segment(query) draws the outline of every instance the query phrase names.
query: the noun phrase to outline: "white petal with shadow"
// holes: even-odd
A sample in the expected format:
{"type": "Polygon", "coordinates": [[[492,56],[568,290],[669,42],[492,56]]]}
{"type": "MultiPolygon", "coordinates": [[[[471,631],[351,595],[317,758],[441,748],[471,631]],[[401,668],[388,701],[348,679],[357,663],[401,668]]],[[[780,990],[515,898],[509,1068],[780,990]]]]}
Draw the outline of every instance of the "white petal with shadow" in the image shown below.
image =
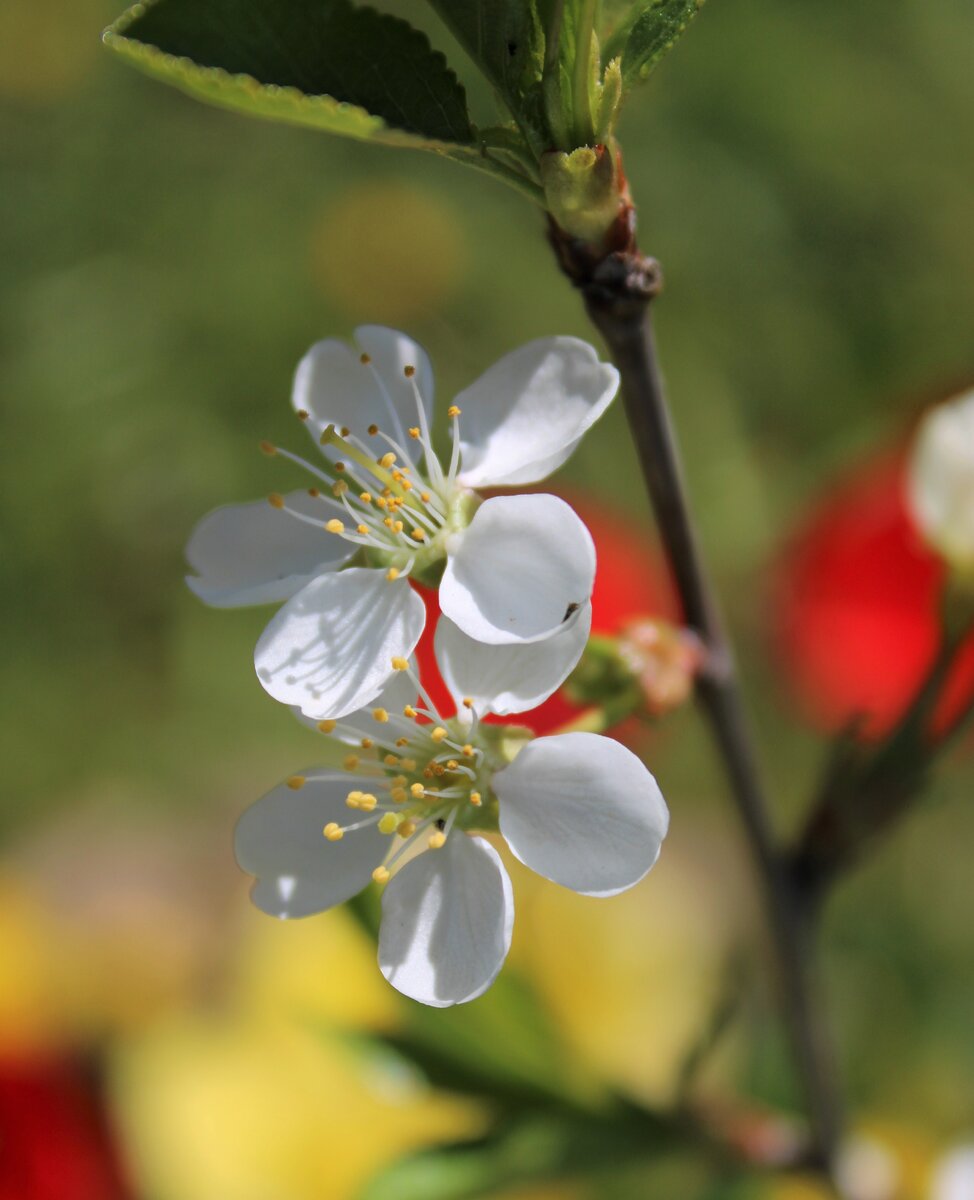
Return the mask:
{"type": "Polygon", "coordinates": [[[339,842],[329,842],[321,832],[328,823],[346,824],[357,818],[344,802],[355,780],[335,773],[323,780],[310,779],[297,791],[282,783],[241,814],[235,830],[235,855],[242,869],[257,878],[250,896],[258,909],[282,919],[303,917],[326,910],[353,897],[370,882],[373,869],[380,864],[388,848],[388,839],[373,826],[348,833],[339,842]]]}
{"type": "Polygon", "coordinates": [[[539,738],[527,744],[510,765],[493,776],[493,787],[499,799],[499,829],[519,861],[547,879],[587,895],[610,896],[631,887],[645,875],[656,862],[668,827],[668,810],[653,775],[633,753],[611,738],[589,733],[570,733],[539,738]]]}
{"type": "Polygon", "coordinates": [[[317,575],[341,565],[357,550],[354,545],[325,531],[324,522],[339,513],[338,505],[300,490],[285,495],[286,506],[315,520],[314,526],[270,505],[267,500],[219,507],[202,518],[192,532],[184,554],[196,574],[187,576],[187,584],[202,601],[216,607],[232,607],[286,600],[317,575]]]}
{"type": "Polygon", "coordinates": [[[485,840],[454,832],[441,849],[427,851],[408,863],[390,881],[383,894],[378,963],[386,979],[402,993],[422,1003],[438,1008],[470,1001],[484,993],[497,976],[509,951],[514,917],[513,895],[510,880],[496,851],[485,840]]]}
{"type": "Polygon", "coordinates": [[[459,711],[465,699],[471,699],[478,716],[490,712],[502,715],[529,711],[543,703],[564,681],[576,665],[586,645],[591,625],[591,604],[587,601],[562,630],[541,641],[502,645],[489,645],[470,638],[446,617],[440,617],[435,634],[435,653],[440,672],[459,711]]]}
{"type": "Polygon", "coordinates": [[[425,605],[405,578],[390,583],[381,570],[353,568],[317,578],[300,591],[270,620],[255,649],[255,668],[263,687],[278,701],[298,708],[309,718],[340,718],[366,705],[387,685],[393,672],[391,658],[411,655],[425,625],[425,605]]]}
{"type": "Polygon", "coordinates": [[[566,461],[588,428],[601,416],[616,394],[619,374],[612,365],[600,361],[594,348],[579,339],[566,336],[534,340],[502,358],[455,399],[461,410],[462,468],[458,478],[463,485],[474,488],[523,484],[541,480],[566,461]]]}
{"type": "Polygon", "coordinates": [[[582,609],[590,598],[594,582],[596,559],[594,543],[586,527],[568,504],[551,494],[494,497],[486,501],[478,508],[455,553],[449,556],[439,590],[440,610],[472,639],[492,644],[530,642],[546,638],[559,631],[582,609]]]}

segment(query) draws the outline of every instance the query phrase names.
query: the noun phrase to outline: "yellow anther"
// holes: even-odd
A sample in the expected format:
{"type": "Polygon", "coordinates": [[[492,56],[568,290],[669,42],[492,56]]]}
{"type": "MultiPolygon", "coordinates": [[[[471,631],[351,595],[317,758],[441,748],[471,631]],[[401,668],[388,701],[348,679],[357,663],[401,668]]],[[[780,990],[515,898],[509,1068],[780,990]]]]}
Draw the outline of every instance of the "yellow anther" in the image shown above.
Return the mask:
{"type": "Polygon", "coordinates": [[[295,775],[288,778],[286,782],[288,787],[293,790],[299,790],[306,784],[306,777],[299,775],[295,775]]]}
{"type": "Polygon", "coordinates": [[[420,494],[421,501],[424,503],[428,503],[431,498],[431,494],[427,491],[425,491],[420,494]]]}
{"type": "Polygon", "coordinates": [[[400,765],[400,759],[395,755],[389,753],[384,756],[383,761],[385,765],[395,767],[400,765]]]}
{"type": "Polygon", "coordinates": [[[392,472],[392,477],[395,482],[401,483],[403,479],[403,475],[401,470],[397,469],[392,472]]]}
{"type": "Polygon", "coordinates": [[[406,737],[401,737],[396,739],[395,744],[398,748],[403,748],[409,745],[409,739],[406,737]]]}
{"type": "Polygon", "coordinates": [[[376,506],[383,510],[386,510],[388,506],[388,500],[385,496],[379,495],[375,500],[376,506]]]}
{"type": "Polygon", "coordinates": [[[460,407],[453,405],[448,408],[447,416],[452,419],[460,416],[462,411],[460,407]]]}
{"type": "Polygon", "coordinates": [[[409,758],[403,758],[400,764],[405,771],[410,772],[414,771],[416,768],[416,760],[409,758]]]}
{"type": "Polygon", "coordinates": [[[439,830],[430,835],[428,842],[429,848],[434,850],[442,848],[446,842],[446,834],[439,830]]]}
{"type": "Polygon", "coordinates": [[[369,492],[365,491],[360,494],[359,498],[363,504],[371,504],[373,497],[369,492]]]}
{"type": "Polygon", "coordinates": [[[376,883],[381,884],[387,883],[390,877],[390,873],[388,869],[382,866],[378,866],[372,873],[372,878],[376,883]]]}
{"type": "Polygon", "coordinates": [[[344,532],[344,525],[342,521],[336,518],[333,518],[326,523],[325,527],[328,532],[335,534],[340,534],[344,532]]]}
{"type": "Polygon", "coordinates": [[[368,426],[368,435],[373,436],[378,435],[379,429],[378,425],[373,423],[368,426]]]}
{"type": "Polygon", "coordinates": [[[313,498],[319,498],[321,494],[320,489],[314,486],[307,488],[307,494],[313,498]]]}
{"type": "Polygon", "coordinates": [[[398,827],[400,818],[397,814],[390,812],[386,812],[382,817],[378,823],[378,829],[380,833],[387,835],[393,834],[398,827]]]}
{"type": "Polygon", "coordinates": [[[418,440],[421,436],[421,431],[419,427],[411,427],[408,431],[410,437],[414,440],[418,440]]]}
{"type": "Polygon", "coordinates": [[[308,411],[302,409],[296,411],[296,415],[299,420],[303,421],[307,421],[310,415],[308,411]]]}
{"type": "Polygon", "coordinates": [[[383,523],[387,528],[392,529],[394,523],[392,517],[388,516],[384,518],[383,523]]]}
{"type": "Polygon", "coordinates": [[[399,836],[404,839],[409,837],[416,832],[416,828],[415,823],[407,819],[402,821],[399,826],[397,831],[399,836]]]}
{"type": "Polygon", "coordinates": [[[277,454],[277,448],[270,442],[266,440],[262,440],[259,444],[259,447],[262,453],[268,456],[273,456],[277,454]]]}
{"type": "Polygon", "coordinates": [[[368,365],[371,361],[371,357],[366,353],[362,353],[360,356],[360,362],[364,365],[368,365]]]}
{"type": "Polygon", "coordinates": [[[363,750],[367,750],[372,748],[374,744],[373,739],[366,737],[361,739],[360,744],[363,750]]]}
{"type": "Polygon", "coordinates": [[[346,469],[346,464],[341,461],[336,461],[334,465],[334,469],[338,472],[344,472],[346,469]]]}
{"type": "Polygon", "coordinates": [[[393,529],[396,534],[401,534],[405,526],[401,520],[396,520],[393,525],[393,529]]]}
{"type": "Polygon", "coordinates": [[[472,697],[464,697],[462,702],[463,702],[464,707],[472,710],[474,702],[472,697]]]}
{"type": "Polygon", "coordinates": [[[343,769],[350,772],[356,770],[360,762],[359,756],[350,753],[343,761],[343,769]]]}
{"type": "Polygon", "coordinates": [[[396,454],[391,451],[385,454],[378,460],[381,467],[388,469],[396,462],[396,454]]]}
{"type": "Polygon", "coordinates": [[[350,427],[343,426],[340,430],[340,434],[343,438],[347,438],[350,433],[350,427]]]}
{"type": "Polygon", "coordinates": [[[337,498],[348,492],[349,488],[347,481],[343,480],[337,480],[332,486],[332,492],[337,498]]]}
{"type": "Polygon", "coordinates": [[[432,767],[433,772],[436,777],[442,777],[446,772],[446,768],[441,764],[434,764],[432,767]]]}
{"type": "Polygon", "coordinates": [[[432,767],[428,765],[424,768],[423,772],[424,778],[429,779],[433,779],[434,773],[432,767]]]}
{"type": "Polygon", "coordinates": [[[405,717],[412,719],[417,716],[417,710],[412,705],[408,704],[404,706],[403,713],[405,717]]]}
{"type": "Polygon", "coordinates": [[[368,812],[372,812],[376,807],[378,802],[376,796],[370,793],[363,793],[358,803],[361,811],[368,812]]]}
{"type": "Polygon", "coordinates": [[[447,729],[441,726],[437,726],[432,731],[430,735],[432,741],[436,743],[442,742],[448,735],[447,729]]]}
{"type": "Polygon", "coordinates": [[[406,492],[413,490],[413,484],[409,480],[404,478],[401,482],[402,487],[406,492]]]}
{"type": "Polygon", "coordinates": [[[372,718],[379,723],[387,723],[389,719],[389,715],[386,709],[379,707],[372,711],[372,718]]]}
{"type": "Polygon", "coordinates": [[[348,793],[346,799],[346,805],[351,808],[355,809],[359,807],[364,794],[361,790],[353,790],[348,793]]]}
{"type": "Polygon", "coordinates": [[[462,748],[462,752],[464,756],[470,758],[474,757],[474,749],[472,744],[467,743],[462,748]]]}
{"type": "Polygon", "coordinates": [[[472,791],[469,798],[471,804],[475,806],[482,806],[482,795],[478,792],[472,791]]]}
{"type": "Polygon", "coordinates": [[[394,581],[398,579],[400,574],[399,569],[391,567],[387,571],[385,576],[388,581],[394,581]]]}
{"type": "Polygon", "coordinates": [[[328,841],[333,842],[340,841],[344,835],[343,829],[336,822],[330,822],[323,827],[323,835],[328,841]]]}
{"type": "Polygon", "coordinates": [[[319,731],[326,734],[330,734],[337,727],[337,721],[332,719],[324,719],[318,722],[317,727],[319,731]]]}
{"type": "Polygon", "coordinates": [[[447,762],[446,766],[448,770],[453,771],[457,771],[459,764],[456,759],[452,759],[447,762]]]}
{"type": "Polygon", "coordinates": [[[422,798],[425,792],[423,784],[417,782],[412,784],[409,790],[411,794],[414,798],[422,798]]]}
{"type": "Polygon", "coordinates": [[[268,497],[268,501],[271,506],[276,509],[283,509],[285,505],[284,497],[278,493],[271,493],[268,497]]]}
{"type": "Polygon", "coordinates": [[[404,368],[404,376],[407,378],[411,378],[415,375],[416,371],[416,367],[413,365],[406,365],[404,368]]]}
{"type": "Polygon", "coordinates": [[[406,671],[409,667],[409,663],[407,657],[398,656],[394,656],[391,661],[393,669],[397,671],[406,671]]]}
{"type": "Polygon", "coordinates": [[[367,535],[369,532],[369,527],[364,524],[359,524],[356,528],[356,532],[361,535],[367,535]]]}
{"type": "Polygon", "coordinates": [[[407,777],[403,775],[398,775],[392,778],[391,783],[392,786],[403,787],[407,784],[407,777]]]}
{"type": "Polygon", "coordinates": [[[416,526],[411,532],[410,536],[415,540],[420,541],[424,541],[426,536],[425,531],[416,526]]]}
{"type": "Polygon", "coordinates": [[[390,791],[390,796],[393,802],[398,804],[406,802],[408,795],[405,789],[401,787],[392,787],[390,791]]]}

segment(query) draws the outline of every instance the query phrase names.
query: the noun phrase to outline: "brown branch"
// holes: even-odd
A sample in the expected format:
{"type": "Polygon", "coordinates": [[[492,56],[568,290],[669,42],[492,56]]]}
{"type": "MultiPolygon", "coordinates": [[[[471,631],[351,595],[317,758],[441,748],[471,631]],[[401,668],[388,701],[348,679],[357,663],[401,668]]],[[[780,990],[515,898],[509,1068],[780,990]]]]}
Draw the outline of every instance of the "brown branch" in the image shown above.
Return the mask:
{"type": "Polygon", "coordinates": [[[551,241],[563,270],[582,293],[588,315],[604,339],[621,377],[621,390],[630,429],[687,623],[704,640],[708,666],[698,682],[697,693],[728,775],[730,786],[764,890],[772,941],[779,972],[784,1013],[808,1111],[818,1167],[830,1170],[841,1131],[841,1105],[811,967],[811,929],[776,844],[753,749],[731,650],[705,569],[688,503],[675,435],[666,403],[650,321],[650,303],[662,287],[658,263],[639,254],[635,247],[632,209],[627,209],[609,235],[607,252],[570,239],[552,225],[551,241]]]}

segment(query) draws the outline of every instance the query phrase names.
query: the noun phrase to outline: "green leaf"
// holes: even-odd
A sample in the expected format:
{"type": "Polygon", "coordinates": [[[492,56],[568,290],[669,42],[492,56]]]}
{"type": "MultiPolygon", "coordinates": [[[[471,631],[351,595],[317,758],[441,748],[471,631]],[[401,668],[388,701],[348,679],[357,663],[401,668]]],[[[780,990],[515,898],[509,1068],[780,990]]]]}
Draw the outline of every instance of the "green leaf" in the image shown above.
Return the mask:
{"type": "Polygon", "coordinates": [[[463,147],[470,156],[478,153],[462,86],[439,53],[433,51],[425,36],[398,18],[354,6],[350,0],[150,0],[129,9],[104,35],[105,44],[140,68],[200,98],[245,113],[291,122],[347,136],[391,144],[420,146],[449,153],[463,147]]]}
{"type": "Polygon", "coordinates": [[[608,36],[603,49],[603,62],[621,56],[624,86],[629,87],[647,78],[658,61],[672,48],[702,5],[703,0],[642,0],[631,5],[628,15],[608,36]]]}
{"type": "Polygon", "coordinates": [[[385,1045],[417,1066],[432,1085],[449,1090],[504,1098],[506,1104],[517,1105],[568,1097],[576,1090],[566,1067],[572,1060],[532,987],[512,971],[505,972],[484,996],[469,1004],[447,1009],[435,1009],[410,1004],[403,1029],[382,1039],[385,1045]],[[485,1053],[485,1047],[504,1046],[503,1054],[485,1053]]]}
{"type": "Polygon", "coordinates": [[[361,1194],[360,1200],[470,1200],[495,1193],[500,1188],[563,1177],[594,1174],[679,1149],[678,1133],[668,1124],[645,1113],[625,1112],[608,1114],[566,1113],[527,1114],[498,1126],[481,1138],[426,1150],[398,1162],[381,1173],[361,1194]]]}
{"type": "Polygon", "coordinates": [[[544,62],[544,37],[535,0],[430,0],[431,5],[444,21],[499,94],[520,127],[529,134],[535,147],[547,148],[541,89],[541,81],[544,62]]]}

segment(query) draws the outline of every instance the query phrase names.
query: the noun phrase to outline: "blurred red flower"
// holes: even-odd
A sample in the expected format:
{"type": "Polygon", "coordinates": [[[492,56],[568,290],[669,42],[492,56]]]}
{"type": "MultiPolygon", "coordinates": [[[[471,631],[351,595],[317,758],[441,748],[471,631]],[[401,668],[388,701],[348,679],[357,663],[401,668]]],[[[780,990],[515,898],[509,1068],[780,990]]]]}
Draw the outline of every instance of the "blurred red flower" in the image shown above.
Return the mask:
{"type": "MultiPolygon", "coordinates": [[[[566,494],[564,498],[572,505],[591,532],[597,551],[597,569],[592,600],[593,610],[592,633],[615,634],[632,618],[654,615],[676,620],[678,609],[658,547],[651,533],[634,527],[630,517],[613,511],[588,497],[566,494]]],[[[439,613],[437,593],[421,588],[427,607],[427,626],[416,651],[423,682],[441,712],[452,711],[452,703],[437,671],[433,649],[433,637],[439,613]]],[[[517,714],[488,720],[528,725],[538,734],[550,733],[583,711],[558,691],[543,704],[529,714],[517,714]]]]}
{"type": "MultiPolygon", "coordinates": [[[[862,736],[878,737],[890,728],[904,711],[932,663],[940,641],[938,605],[945,574],[942,561],[919,540],[906,506],[904,482],[905,456],[900,452],[870,461],[832,489],[803,522],[782,555],[773,574],[771,618],[773,642],[788,687],[812,722],[830,731],[860,719],[862,736]]],[[[974,694],[974,639],[967,641],[945,689],[935,717],[935,728],[951,721],[974,694]]]]}
{"type": "Polygon", "coordinates": [[[132,1195],[122,1181],[120,1169],[97,1088],[79,1063],[65,1058],[0,1058],[0,1200],[125,1200],[132,1195]]]}

